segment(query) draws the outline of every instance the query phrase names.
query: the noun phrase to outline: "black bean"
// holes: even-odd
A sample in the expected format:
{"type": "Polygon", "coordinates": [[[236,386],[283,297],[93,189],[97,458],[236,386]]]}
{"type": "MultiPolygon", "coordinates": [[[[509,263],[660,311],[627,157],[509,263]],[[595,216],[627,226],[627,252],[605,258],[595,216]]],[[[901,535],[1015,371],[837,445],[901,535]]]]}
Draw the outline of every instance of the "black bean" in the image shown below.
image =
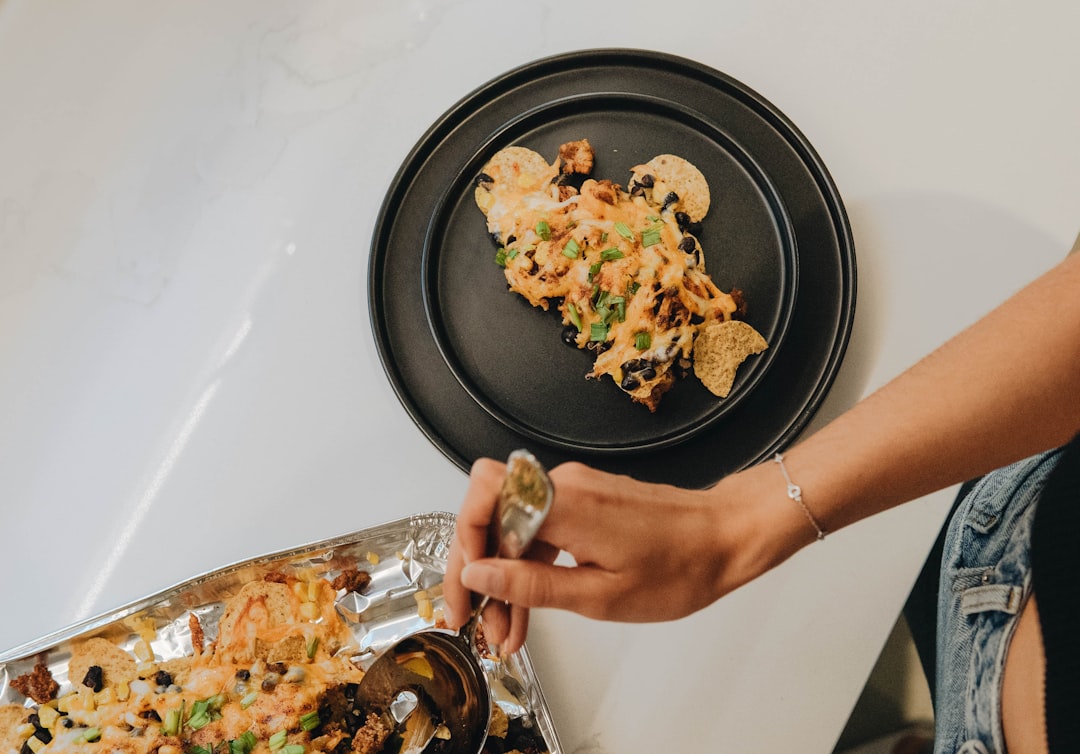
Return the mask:
{"type": "Polygon", "coordinates": [[[641,379],[646,381],[654,379],[656,376],[656,371],[653,367],[649,367],[638,373],[638,374],[641,379]]]}
{"type": "Polygon", "coordinates": [[[691,223],[691,219],[688,214],[682,211],[676,211],[675,216],[676,222],[680,230],[685,232],[691,223]]]}
{"type": "Polygon", "coordinates": [[[283,662],[273,662],[271,663],[267,663],[267,668],[269,672],[279,674],[284,674],[288,669],[288,665],[283,662]]]}
{"type": "Polygon", "coordinates": [[[82,681],[83,685],[91,689],[95,692],[101,691],[103,687],[103,670],[100,666],[94,665],[89,667],[82,681]]]}
{"type": "Polygon", "coordinates": [[[493,183],[493,178],[489,175],[481,171],[477,176],[476,180],[477,184],[493,183]]]}
{"type": "Polygon", "coordinates": [[[644,174],[639,180],[640,185],[646,188],[651,188],[654,184],[654,177],[649,174],[644,174]]]}
{"type": "Polygon", "coordinates": [[[242,681],[248,681],[250,678],[250,670],[246,669],[240,669],[235,672],[235,677],[242,681]]]}
{"type": "Polygon", "coordinates": [[[645,188],[640,184],[635,183],[630,190],[630,196],[644,196],[645,188]]]}
{"type": "Polygon", "coordinates": [[[640,381],[635,373],[627,373],[624,377],[620,384],[620,386],[623,390],[630,391],[640,387],[640,381]]]}
{"type": "Polygon", "coordinates": [[[40,741],[45,744],[49,744],[52,740],[52,734],[47,729],[38,727],[35,731],[34,736],[40,741]]]}
{"type": "Polygon", "coordinates": [[[664,197],[662,206],[665,208],[678,201],[679,199],[677,192],[670,192],[664,197]]]}
{"type": "Polygon", "coordinates": [[[154,680],[157,685],[165,687],[172,685],[173,680],[171,674],[164,670],[160,670],[154,675],[154,680]]]}
{"type": "Polygon", "coordinates": [[[579,333],[577,329],[574,325],[568,325],[563,328],[561,336],[562,342],[568,345],[576,347],[577,345],[577,337],[579,333]]]}
{"type": "Polygon", "coordinates": [[[498,247],[502,247],[502,241],[500,235],[497,233],[491,233],[490,236],[494,244],[498,247]]]}
{"type": "Polygon", "coordinates": [[[697,247],[695,239],[691,236],[684,236],[679,245],[680,250],[686,253],[691,253],[695,252],[697,247]]]}

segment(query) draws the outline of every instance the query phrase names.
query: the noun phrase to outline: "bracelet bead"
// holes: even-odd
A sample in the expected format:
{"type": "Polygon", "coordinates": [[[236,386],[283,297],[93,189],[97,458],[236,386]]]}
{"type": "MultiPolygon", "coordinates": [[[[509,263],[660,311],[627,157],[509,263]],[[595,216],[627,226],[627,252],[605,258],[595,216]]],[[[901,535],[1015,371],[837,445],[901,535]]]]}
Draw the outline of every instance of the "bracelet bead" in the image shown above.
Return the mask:
{"type": "Polygon", "coordinates": [[[779,466],[787,484],[787,496],[798,504],[813,527],[816,533],[816,539],[821,542],[825,539],[827,532],[819,523],[813,514],[803,500],[801,487],[793,482],[784,463],[784,458],[782,453],[775,453],[773,460],[779,466]]]}

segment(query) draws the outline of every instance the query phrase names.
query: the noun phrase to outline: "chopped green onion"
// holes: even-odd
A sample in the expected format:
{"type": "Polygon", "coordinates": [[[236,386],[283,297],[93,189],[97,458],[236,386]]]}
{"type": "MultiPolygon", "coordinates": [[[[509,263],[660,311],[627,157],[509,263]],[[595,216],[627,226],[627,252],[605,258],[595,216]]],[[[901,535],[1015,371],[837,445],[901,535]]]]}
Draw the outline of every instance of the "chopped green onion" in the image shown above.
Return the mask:
{"type": "Polygon", "coordinates": [[[240,737],[229,742],[229,746],[230,754],[249,754],[257,743],[257,739],[252,731],[248,730],[243,733],[240,737]]]}
{"type": "Polygon", "coordinates": [[[546,221],[542,220],[537,222],[535,229],[537,235],[544,241],[549,241],[551,237],[550,226],[546,221]]]}
{"type": "Polygon", "coordinates": [[[579,311],[574,304],[571,302],[567,304],[567,311],[572,324],[576,327],[579,332],[582,330],[582,323],[579,311]]]}
{"type": "Polygon", "coordinates": [[[595,275],[599,272],[602,266],[602,262],[597,262],[590,265],[588,272],[588,278],[590,282],[595,275]]]}
{"type": "Polygon", "coordinates": [[[640,351],[646,351],[651,345],[651,335],[647,332],[640,332],[635,334],[635,347],[640,351]]]}
{"type": "Polygon", "coordinates": [[[619,221],[614,224],[614,228],[620,235],[628,240],[634,241],[634,235],[631,229],[623,222],[619,221]]]}
{"type": "Polygon", "coordinates": [[[602,261],[611,261],[625,257],[624,256],[623,252],[616,247],[612,247],[602,251],[600,255],[602,261]]]}
{"type": "Polygon", "coordinates": [[[592,323],[590,327],[590,341],[598,342],[602,342],[606,341],[609,329],[607,324],[601,322],[596,323],[592,323]]]}
{"type": "Polygon", "coordinates": [[[515,248],[511,248],[513,249],[509,249],[506,255],[506,260],[508,261],[513,259],[519,254],[519,250],[515,248]]]}
{"type": "Polygon", "coordinates": [[[321,722],[317,711],[314,711],[301,716],[299,721],[301,728],[305,731],[310,731],[318,727],[321,722]]]}
{"type": "Polygon", "coordinates": [[[631,281],[627,288],[628,295],[633,296],[641,288],[640,284],[636,281],[631,281]]]}
{"type": "Polygon", "coordinates": [[[292,744],[284,747],[281,754],[304,754],[305,750],[304,746],[299,744],[292,744]]]}
{"type": "Polygon", "coordinates": [[[192,715],[187,722],[187,726],[193,730],[199,730],[209,724],[211,721],[209,714],[204,713],[199,715],[192,715]]]}
{"type": "Polygon", "coordinates": [[[655,215],[650,215],[645,218],[652,223],[656,223],[660,221],[659,217],[655,215]]]}
{"type": "Polygon", "coordinates": [[[162,734],[168,736],[174,736],[179,734],[181,723],[181,710],[176,709],[166,711],[165,719],[162,724],[161,729],[162,734]]]}
{"type": "Polygon", "coordinates": [[[647,247],[661,243],[661,231],[660,227],[653,226],[648,228],[642,232],[642,243],[643,247],[647,247]]]}
{"type": "Polygon", "coordinates": [[[252,691],[242,698],[240,703],[241,709],[246,709],[252,705],[256,700],[258,696],[258,691],[252,691]]]}
{"type": "Polygon", "coordinates": [[[212,746],[207,746],[193,745],[191,749],[189,750],[189,754],[214,754],[214,750],[212,746]]]}
{"type": "Polygon", "coordinates": [[[283,729],[275,733],[269,738],[268,745],[271,751],[276,751],[284,747],[287,741],[287,730],[283,729]]]}
{"type": "Polygon", "coordinates": [[[307,647],[307,656],[309,660],[314,659],[319,645],[319,637],[316,636],[309,641],[307,647]]]}
{"type": "Polygon", "coordinates": [[[625,298],[621,296],[613,296],[609,299],[609,303],[613,305],[616,319],[620,322],[625,322],[626,318],[626,305],[625,298]]]}
{"type": "Polygon", "coordinates": [[[507,252],[505,248],[499,248],[496,253],[495,258],[495,262],[501,267],[505,267],[507,255],[507,252]]]}
{"type": "Polygon", "coordinates": [[[594,299],[596,306],[600,307],[605,305],[610,295],[608,291],[602,289],[598,289],[594,295],[594,299]]]}
{"type": "Polygon", "coordinates": [[[580,246],[572,237],[563,248],[562,253],[565,256],[572,259],[577,257],[580,250],[580,246]]]}
{"type": "Polygon", "coordinates": [[[600,239],[601,243],[606,243],[606,242],[608,238],[608,234],[605,230],[601,235],[600,239]]]}

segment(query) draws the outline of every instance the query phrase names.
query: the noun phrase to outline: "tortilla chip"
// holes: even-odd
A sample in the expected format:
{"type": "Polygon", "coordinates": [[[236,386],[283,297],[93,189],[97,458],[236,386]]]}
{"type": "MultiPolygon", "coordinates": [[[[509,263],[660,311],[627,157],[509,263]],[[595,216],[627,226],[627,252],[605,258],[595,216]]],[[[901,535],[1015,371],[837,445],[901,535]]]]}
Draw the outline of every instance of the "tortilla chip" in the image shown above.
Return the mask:
{"type": "Polygon", "coordinates": [[[693,356],[695,374],[710,392],[725,399],[730,393],[739,366],[750,356],[766,350],[768,345],[763,336],[747,323],[737,320],[731,320],[710,325],[700,332],[695,341],[693,356]]]}
{"type": "Polygon", "coordinates": [[[0,751],[18,751],[24,742],[18,731],[19,726],[27,721],[32,711],[22,706],[12,704],[10,705],[0,705],[0,751]]]}
{"type": "Polygon", "coordinates": [[[103,684],[114,687],[119,683],[133,681],[137,676],[137,663],[132,655],[109,640],[101,638],[91,638],[74,646],[69,664],[69,680],[76,688],[80,687],[91,666],[101,667],[103,684]]]}
{"type": "Polygon", "coordinates": [[[651,190],[652,203],[658,206],[664,205],[666,197],[673,192],[678,198],[671,205],[675,210],[685,212],[692,222],[699,222],[708,212],[711,202],[711,197],[707,181],[699,169],[684,158],[670,154],[661,154],[646,163],[632,168],[633,180],[639,183],[646,174],[653,178],[651,190]]]}
{"type": "Polygon", "coordinates": [[[263,580],[246,584],[236,595],[227,601],[219,623],[219,636],[225,642],[217,649],[221,656],[230,662],[253,661],[256,657],[257,635],[295,620],[290,588],[281,583],[263,580]]]}
{"type": "Polygon", "coordinates": [[[485,164],[481,171],[482,175],[474,192],[474,199],[479,207],[486,215],[492,204],[491,191],[491,184],[502,184],[524,192],[534,191],[558,175],[558,168],[548,163],[539,153],[524,147],[510,146],[499,151],[485,164]],[[487,181],[484,177],[492,179],[487,181]]]}

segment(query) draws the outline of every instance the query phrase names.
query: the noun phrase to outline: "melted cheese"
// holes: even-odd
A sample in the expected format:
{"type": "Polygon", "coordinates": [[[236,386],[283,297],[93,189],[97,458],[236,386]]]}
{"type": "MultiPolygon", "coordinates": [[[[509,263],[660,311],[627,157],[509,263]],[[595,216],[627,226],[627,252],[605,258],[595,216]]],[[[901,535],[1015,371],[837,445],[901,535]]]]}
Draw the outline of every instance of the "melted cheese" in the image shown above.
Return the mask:
{"type": "Polygon", "coordinates": [[[689,359],[698,328],[729,319],[737,308],[735,300],[716,286],[707,273],[695,238],[690,254],[679,247],[687,237],[679,227],[673,207],[656,207],[641,196],[631,196],[607,181],[585,180],[577,194],[562,198],[552,179],[557,174],[553,165],[549,180],[524,183],[501,175],[491,175],[490,196],[484,196],[489,232],[500,239],[505,251],[505,275],[510,289],[526,298],[534,306],[546,309],[556,301],[564,325],[577,327],[576,345],[581,348],[603,344],[588,377],[609,376],[636,399],[655,409],[654,385],[671,384],[671,369],[678,359],[689,359]]]}

